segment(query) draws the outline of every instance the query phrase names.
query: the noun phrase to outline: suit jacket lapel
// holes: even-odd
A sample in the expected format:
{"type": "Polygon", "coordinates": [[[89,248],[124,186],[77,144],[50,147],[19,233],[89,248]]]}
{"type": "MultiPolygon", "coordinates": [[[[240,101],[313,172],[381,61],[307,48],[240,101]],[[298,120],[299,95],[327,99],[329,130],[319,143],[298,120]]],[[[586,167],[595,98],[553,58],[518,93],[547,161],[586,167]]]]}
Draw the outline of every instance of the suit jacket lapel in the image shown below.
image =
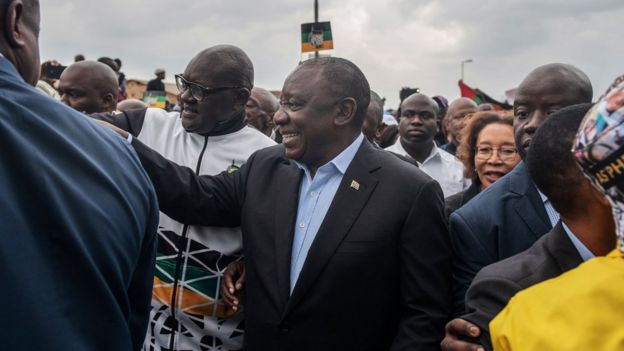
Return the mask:
{"type": "Polygon", "coordinates": [[[377,184],[377,179],[371,175],[370,171],[379,168],[374,152],[371,146],[365,141],[356,154],[352,162],[346,171],[323,222],[311,246],[284,314],[286,316],[310,288],[338,247],[358,217],[377,184]],[[359,185],[359,190],[351,186],[354,179],[359,185]]]}
{"type": "Polygon", "coordinates": [[[298,204],[299,189],[302,178],[302,171],[291,161],[285,158],[280,170],[276,172],[275,181],[277,185],[275,188],[280,190],[276,193],[275,214],[275,253],[276,274],[278,285],[278,300],[280,304],[280,309],[284,307],[289,298],[290,292],[290,277],[291,255],[294,232],[294,228],[297,214],[298,204]]]}
{"type": "Polygon", "coordinates": [[[551,229],[551,225],[543,203],[536,188],[533,184],[528,174],[525,164],[521,161],[510,174],[510,191],[521,196],[514,206],[518,215],[531,230],[536,238],[540,237],[551,229]]]}

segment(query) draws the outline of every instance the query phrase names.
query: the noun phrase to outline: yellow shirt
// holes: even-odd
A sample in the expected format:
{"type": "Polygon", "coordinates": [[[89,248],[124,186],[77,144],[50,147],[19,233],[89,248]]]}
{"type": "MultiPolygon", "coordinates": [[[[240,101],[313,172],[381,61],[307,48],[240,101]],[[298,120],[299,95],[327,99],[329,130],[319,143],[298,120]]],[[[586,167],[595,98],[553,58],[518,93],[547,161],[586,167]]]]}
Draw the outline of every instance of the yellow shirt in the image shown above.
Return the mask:
{"type": "Polygon", "coordinates": [[[575,350],[599,350],[603,351],[616,350],[624,350],[624,254],[619,250],[614,250],[608,256],[591,259],[576,268],[560,276],[543,282],[518,293],[490,324],[491,337],[494,350],[575,350]]]}

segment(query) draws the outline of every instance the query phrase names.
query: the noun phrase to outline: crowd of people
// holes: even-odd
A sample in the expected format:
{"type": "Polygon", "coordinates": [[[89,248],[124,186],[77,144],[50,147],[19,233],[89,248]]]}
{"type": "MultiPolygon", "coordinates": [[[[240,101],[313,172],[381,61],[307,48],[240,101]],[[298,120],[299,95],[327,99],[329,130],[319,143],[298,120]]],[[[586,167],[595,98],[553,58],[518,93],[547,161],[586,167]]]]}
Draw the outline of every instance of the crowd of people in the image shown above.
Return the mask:
{"type": "MultiPolygon", "coordinates": [[[[58,61],[38,61],[39,5],[38,0],[0,0],[0,113],[1,161],[0,244],[6,315],[0,322],[4,348],[32,350],[517,350],[622,350],[624,334],[619,317],[624,312],[622,239],[624,232],[624,83],[620,78],[593,104],[594,87],[584,72],[569,64],[548,63],[534,69],[519,83],[512,111],[498,111],[467,98],[448,99],[403,88],[397,111],[389,110],[358,67],[347,59],[332,57],[310,59],[296,64],[277,94],[254,85],[254,65],[242,48],[219,44],[199,51],[175,79],[179,106],[165,110],[127,99],[121,61],[103,57],[95,61],[82,58],[60,71],[58,61]]],[[[164,90],[165,71],[158,68],[148,90],[164,90]]]]}

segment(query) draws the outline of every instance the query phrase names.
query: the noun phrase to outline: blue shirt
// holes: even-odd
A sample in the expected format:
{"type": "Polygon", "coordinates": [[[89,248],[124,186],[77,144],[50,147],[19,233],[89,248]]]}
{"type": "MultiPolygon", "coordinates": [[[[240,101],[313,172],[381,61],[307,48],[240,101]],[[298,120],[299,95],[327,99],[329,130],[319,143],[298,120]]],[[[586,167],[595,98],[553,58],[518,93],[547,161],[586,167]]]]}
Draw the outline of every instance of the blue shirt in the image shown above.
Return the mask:
{"type": "Polygon", "coordinates": [[[541,198],[550,221],[551,225],[551,227],[554,227],[557,223],[559,221],[560,217],[559,213],[556,211],[550,202],[550,201],[538,188],[538,192],[541,198]]]}
{"type": "MultiPolygon", "coordinates": [[[[569,238],[579,253],[581,257],[584,261],[594,257],[594,254],[575,236],[567,225],[562,221],[562,225],[566,234],[569,238]]],[[[553,226],[560,220],[559,214],[554,208],[551,204],[548,198],[542,193],[538,190],[540,196],[543,202],[550,221],[553,226]]]]}
{"type": "Polygon", "coordinates": [[[313,179],[307,166],[295,161],[298,167],[304,171],[304,177],[300,186],[298,207],[292,248],[290,282],[290,292],[292,293],[310,248],[324,219],[347,169],[363,141],[363,136],[361,133],[354,142],[333,159],[319,168],[313,179]]]}

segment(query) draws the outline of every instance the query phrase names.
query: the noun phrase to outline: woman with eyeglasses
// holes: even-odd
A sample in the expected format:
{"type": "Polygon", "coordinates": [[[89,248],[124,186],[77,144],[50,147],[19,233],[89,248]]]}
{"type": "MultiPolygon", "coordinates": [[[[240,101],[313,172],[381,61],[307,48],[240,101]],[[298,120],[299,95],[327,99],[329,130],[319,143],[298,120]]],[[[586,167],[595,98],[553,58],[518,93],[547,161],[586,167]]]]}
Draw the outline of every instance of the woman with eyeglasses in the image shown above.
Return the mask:
{"type": "Polygon", "coordinates": [[[512,170],[520,162],[520,157],[515,146],[513,130],[511,117],[504,117],[495,112],[485,111],[473,114],[469,119],[462,133],[460,145],[458,151],[458,156],[464,165],[464,177],[472,179],[472,185],[466,190],[446,198],[446,213],[447,217],[483,190],[512,170]]]}

